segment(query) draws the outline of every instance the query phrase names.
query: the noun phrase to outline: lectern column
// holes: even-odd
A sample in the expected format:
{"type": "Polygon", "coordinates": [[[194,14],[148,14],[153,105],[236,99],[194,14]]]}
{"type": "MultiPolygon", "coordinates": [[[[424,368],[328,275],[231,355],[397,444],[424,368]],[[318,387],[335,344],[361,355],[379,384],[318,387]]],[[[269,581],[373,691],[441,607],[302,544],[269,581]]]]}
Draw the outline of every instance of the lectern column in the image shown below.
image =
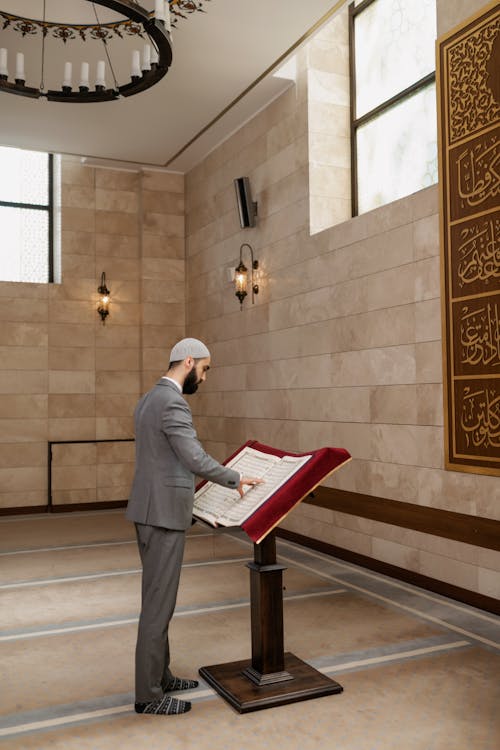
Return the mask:
{"type": "Polygon", "coordinates": [[[251,665],[244,670],[243,674],[258,685],[267,685],[292,679],[292,675],[285,671],[284,654],[283,605],[283,572],[287,567],[276,563],[276,540],[274,530],[259,544],[254,544],[254,561],[247,564],[250,571],[252,657],[251,665]]]}

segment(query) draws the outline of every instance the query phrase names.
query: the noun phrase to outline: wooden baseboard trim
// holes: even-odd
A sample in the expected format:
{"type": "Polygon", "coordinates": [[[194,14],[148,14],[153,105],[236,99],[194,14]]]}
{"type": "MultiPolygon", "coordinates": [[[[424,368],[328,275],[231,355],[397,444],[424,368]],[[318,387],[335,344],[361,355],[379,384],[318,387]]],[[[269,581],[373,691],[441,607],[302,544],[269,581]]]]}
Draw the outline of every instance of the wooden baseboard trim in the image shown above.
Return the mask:
{"type": "Polygon", "coordinates": [[[319,486],[304,502],[328,509],[437,536],[489,549],[500,551],[500,521],[481,517],[432,508],[411,503],[319,486]]]}
{"type": "Polygon", "coordinates": [[[15,515],[42,514],[40,513],[52,514],[63,513],[78,511],[102,510],[126,507],[128,500],[120,500],[118,501],[110,501],[70,504],[64,504],[48,506],[49,505],[20,507],[4,508],[0,508],[0,516],[15,515]]]}
{"type": "Polygon", "coordinates": [[[401,568],[349,550],[342,548],[285,529],[277,528],[277,536],[323,553],[330,555],[411,584],[456,600],[477,608],[500,615],[500,601],[496,599],[443,582],[406,569],[401,568]]]}

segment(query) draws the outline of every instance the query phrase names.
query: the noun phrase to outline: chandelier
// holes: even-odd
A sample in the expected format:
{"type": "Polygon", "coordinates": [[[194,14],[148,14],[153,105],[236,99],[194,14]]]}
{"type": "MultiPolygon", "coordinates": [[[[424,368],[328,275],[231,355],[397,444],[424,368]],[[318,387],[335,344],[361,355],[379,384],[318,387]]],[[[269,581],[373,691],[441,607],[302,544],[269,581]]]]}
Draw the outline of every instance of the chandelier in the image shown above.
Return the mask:
{"type": "MultiPolygon", "coordinates": [[[[172,63],[172,26],[191,13],[204,10],[202,1],[184,0],[154,0],[154,10],[148,10],[134,0],[78,0],[87,15],[85,23],[69,22],[48,18],[49,0],[32,0],[34,18],[21,17],[0,7],[0,91],[32,98],[43,97],[50,101],[71,103],[111,101],[145,91],[164,77],[172,63]],[[55,61],[49,53],[49,46],[61,45],[66,54],[63,59],[57,54],[59,70],[55,69],[55,61]],[[2,36],[13,38],[17,33],[17,50],[4,46],[2,36]],[[26,72],[36,68],[40,81],[33,81],[34,75],[30,73],[32,84],[28,85],[26,72]],[[76,61],[71,59],[69,52],[71,47],[77,47],[76,61]],[[44,84],[47,77],[50,81],[48,87],[44,84]]],[[[66,0],[64,4],[56,3],[67,15],[71,11],[66,0]]],[[[6,0],[0,0],[0,5],[7,6],[6,0]]]]}

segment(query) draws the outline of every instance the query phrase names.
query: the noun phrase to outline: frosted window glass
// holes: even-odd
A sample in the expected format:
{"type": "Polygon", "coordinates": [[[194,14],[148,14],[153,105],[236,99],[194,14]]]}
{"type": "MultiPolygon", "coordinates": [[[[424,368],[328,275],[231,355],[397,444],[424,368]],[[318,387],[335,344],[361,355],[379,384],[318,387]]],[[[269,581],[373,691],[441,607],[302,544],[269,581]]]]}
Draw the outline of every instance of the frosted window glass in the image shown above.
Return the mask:
{"type": "Polygon", "coordinates": [[[434,72],[435,64],[436,15],[435,0],[376,0],[355,18],[356,117],[358,118],[430,73],[434,72]]]}
{"type": "Polygon", "coordinates": [[[49,205],[49,188],[48,184],[49,166],[49,158],[47,153],[35,152],[12,148],[0,147],[0,201],[5,201],[13,203],[25,203],[43,205],[49,205]]]}
{"type": "Polygon", "coordinates": [[[2,227],[2,233],[0,253],[0,279],[6,281],[47,283],[49,274],[48,267],[49,243],[49,211],[32,209],[24,209],[0,206],[0,223],[2,227]]]}
{"type": "Polygon", "coordinates": [[[434,83],[392,107],[357,130],[358,210],[362,213],[417,191],[437,182],[436,92],[434,83]]]}

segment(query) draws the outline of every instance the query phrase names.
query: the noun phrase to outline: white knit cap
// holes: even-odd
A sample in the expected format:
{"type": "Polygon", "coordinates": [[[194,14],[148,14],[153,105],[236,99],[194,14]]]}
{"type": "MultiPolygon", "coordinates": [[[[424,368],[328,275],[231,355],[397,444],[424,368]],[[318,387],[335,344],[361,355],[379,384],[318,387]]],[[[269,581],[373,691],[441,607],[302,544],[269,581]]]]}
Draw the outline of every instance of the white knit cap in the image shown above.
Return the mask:
{"type": "Polygon", "coordinates": [[[175,344],[170,353],[170,357],[169,361],[172,362],[182,361],[188,357],[193,357],[194,359],[198,359],[210,357],[210,353],[205,344],[194,338],[185,338],[175,344]]]}

